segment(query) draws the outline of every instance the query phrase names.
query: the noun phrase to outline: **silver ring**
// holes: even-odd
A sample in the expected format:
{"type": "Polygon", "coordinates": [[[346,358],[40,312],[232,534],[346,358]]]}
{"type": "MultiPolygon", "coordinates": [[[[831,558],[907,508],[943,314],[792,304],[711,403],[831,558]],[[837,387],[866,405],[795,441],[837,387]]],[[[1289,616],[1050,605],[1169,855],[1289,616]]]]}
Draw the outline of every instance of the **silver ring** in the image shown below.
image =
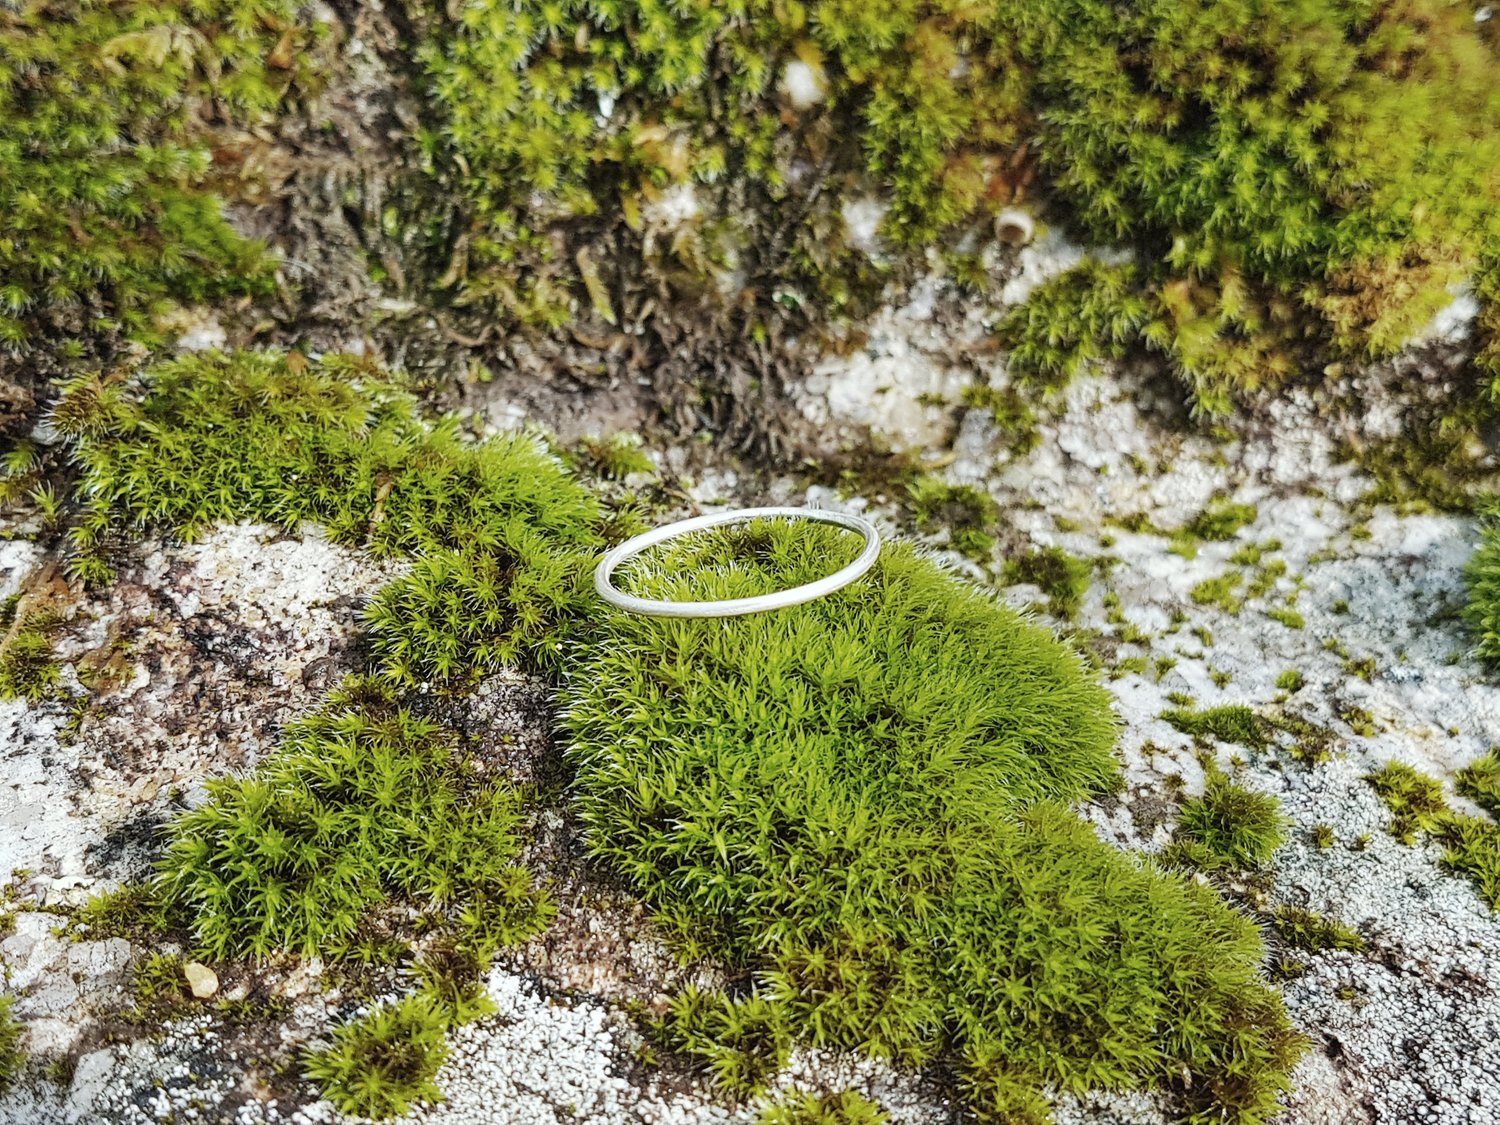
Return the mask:
{"type": "Polygon", "coordinates": [[[880,549],[880,538],[874,525],[861,517],[833,511],[785,507],[763,507],[729,511],[685,519],[639,534],[607,552],[594,573],[596,591],[605,602],[629,612],[655,616],[684,618],[737,616],[801,604],[836,591],[863,576],[873,566],[880,549]],[[700,529],[766,517],[799,518],[834,524],[862,534],[866,544],[854,562],[825,577],[803,585],[765,595],[716,601],[672,601],[641,598],[621,592],[609,580],[619,564],[655,545],[700,529]]]}

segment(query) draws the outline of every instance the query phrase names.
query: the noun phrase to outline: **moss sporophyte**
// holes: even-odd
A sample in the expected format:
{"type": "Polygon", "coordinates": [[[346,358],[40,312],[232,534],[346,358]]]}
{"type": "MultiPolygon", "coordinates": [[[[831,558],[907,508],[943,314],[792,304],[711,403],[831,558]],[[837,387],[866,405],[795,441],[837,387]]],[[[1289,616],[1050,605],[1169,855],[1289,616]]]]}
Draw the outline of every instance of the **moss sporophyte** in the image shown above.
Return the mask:
{"type": "MultiPolygon", "coordinates": [[[[1256,925],[1186,875],[1106,845],[1070,805],[1118,785],[1111,702],[1074,653],[1038,626],[899,541],[857,582],[807,605],[727,620],[666,620],[608,610],[588,588],[609,514],[550,454],[524,436],[471,440],[451,420],[427,421],[400,383],[365,360],[242,353],[186,357],[123,379],[75,379],[54,412],[82,473],[72,531],[77,571],[103,582],[114,545],[143,524],[191,536],[217,521],[319,522],[335,539],[414,560],[367,610],[372,667],[286,731],[280,748],[251,775],[211,782],[209,801],[172,823],[145,912],[187,932],[197,958],[318,952],[333,960],[396,959],[411,964],[418,991],[357,1017],[308,1058],[308,1071],[343,1109],[385,1115],[432,1096],[447,1027],[486,1010],[479,975],[496,950],[546,926],[554,908],[518,859],[529,816],[524,795],[495,772],[478,770],[453,732],[416,711],[414,690],[464,691],[492,670],[517,664],[555,678],[573,782],[569,797],[592,852],[631,882],[683,956],[709,956],[756,981],[747,992],[682,992],[655,1030],[663,1045],[701,1059],[734,1094],[760,1089],[795,1043],[855,1049],[907,1065],[950,1059],[974,1111],[1021,1121],[1046,1114],[1046,1091],[1151,1085],[1169,1073],[1184,1114],[1253,1123],[1269,1118],[1302,1046],[1259,968],[1265,952],[1256,925]],[[389,931],[392,900],[406,904],[421,929],[389,931]]],[[[671,541],[621,568],[621,587],[649,598],[710,600],[762,594],[822,577],[859,553],[857,536],[805,522],[760,522],[671,541]]],[[[1195,839],[1233,865],[1261,863],[1280,836],[1275,811],[1229,789],[1206,803],[1195,839]]]]}

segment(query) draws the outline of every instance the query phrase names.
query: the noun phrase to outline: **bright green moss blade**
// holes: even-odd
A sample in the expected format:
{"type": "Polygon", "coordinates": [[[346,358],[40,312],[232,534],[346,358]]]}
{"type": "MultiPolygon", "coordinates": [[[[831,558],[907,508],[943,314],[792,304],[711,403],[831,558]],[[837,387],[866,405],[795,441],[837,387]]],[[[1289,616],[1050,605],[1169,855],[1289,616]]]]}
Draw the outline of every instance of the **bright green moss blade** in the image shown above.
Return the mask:
{"type": "MultiPolygon", "coordinates": [[[[566,672],[565,711],[579,807],[594,851],[628,874],[689,951],[707,951],[757,969],[763,993],[795,1037],[918,1063],[957,1050],[975,1106],[1033,1104],[1044,1083],[1067,1089],[1147,1084],[1187,1070],[1204,1104],[1251,1122],[1268,1116],[1299,1048],[1277,997],[1257,976],[1262,949],[1255,926],[1206,891],[1105,844],[1066,806],[1116,784],[1110,698],[1051,635],[900,544],[887,544],[871,575],[839,593],[794,609],[729,620],[673,621],[611,613],[566,672]]],[[[808,525],[756,524],[739,533],[704,534],[662,549],[620,579],[626,587],[655,597],[733,597],[796,584],[834,569],[858,548],[853,536],[808,525]]]]}

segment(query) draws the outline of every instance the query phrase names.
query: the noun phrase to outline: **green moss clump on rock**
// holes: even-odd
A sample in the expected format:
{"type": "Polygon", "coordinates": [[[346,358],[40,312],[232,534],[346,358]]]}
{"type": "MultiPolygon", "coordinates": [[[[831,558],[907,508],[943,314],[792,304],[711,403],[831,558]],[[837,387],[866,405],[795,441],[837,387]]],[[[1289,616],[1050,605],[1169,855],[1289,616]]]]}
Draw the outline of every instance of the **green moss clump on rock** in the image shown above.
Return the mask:
{"type": "Polygon", "coordinates": [[[1160,716],[1179,731],[1192,737],[1239,744],[1251,749],[1264,749],[1269,743],[1268,724],[1246,706],[1235,704],[1195,710],[1183,708],[1168,710],[1160,716]]]}
{"type": "Polygon", "coordinates": [[[1078,558],[1057,547],[1047,547],[1034,550],[1006,562],[1002,577],[1006,583],[1023,583],[1037,586],[1047,598],[1051,613],[1069,619],[1075,617],[1089,588],[1093,567],[1087,560],[1078,558]]]}
{"type": "Polygon", "coordinates": [[[1358,932],[1338,921],[1306,909],[1282,905],[1273,915],[1272,924],[1279,935],[1289,944],[1296,948],[1311,952],[1319,952],[1332,949],[1353,952],[1363,951],[1366,942],[1358,932]]]}
{"type": "Polygon", "coordinates": [[[1250,870],[1264,866],[1284,841],[1288,822],[1276,797],[1248,790],[1216,770],[1209,772],[1203,796],[1190,799],[1183,804],[1174,841],[1167,854],[1170,859],[1204,871],[1250,870]]]}
{"type": "Polygon", "coordinates": [[[382,1005],[335,1030],[332,1045],[308,1054],[305,1072],[320,1085],[321,1092],[342,1112],[379,1120],[403,1115],[418,1102],[436,1103],[443,1097],[434,1080],[447,1054],[448,1013],[426,993],[420,991],[389,1004],[382,1005]]]}
{"type": "Polygon", "coordinates": [[[1184,530],[1189,536],[1210,541],[1231,541],[1243,527],[1254,522],[1258,514],[1257,509],[1252,505],[1219,500],[1212,503],[1188,522],[1184,530]]]}
{"type": "Polygon", "coordinates": [[[1457,772],[1457,789],[1460,794],[1474,801],[1491,814],[1500,815],[1500,751],[1493,749],[1457,772]]]}
{"type": "Polygon", "coordinates": [[[1500,513],[1491,510],[1481,520],[1479,545],[1466,567],[1465,574],[1468,590],[1468,599],[1464,607],[1464,616],[1475,639],[1477,655],[1492,669],[1500,668],[1500,513]]]}
{"type": "Polygon", "coordinates": [[[985,489],[972,485],[951,483],[931,474],[921,474],[908,483],[906,500],[917,531],[932,534],[947,531],[950,543],[954,549],[977,561],[987,559],[995,545],[994,531],[1000,516],[998,504],[985,489]]]}
{"type": "Polygon", "coordinates": [[[254,122],[275,111],[298,68],[294,24],[296,6],[283,0],[166,0],[145,5],[107,0],[52,0],[10,6],[0,27],[0,212],[6,219],[0,242],[0,343],[21,344],[40,332],[75,336],[113,330],[150,341],[153,318],[169,299],[198,300],[267,289],[271,277],[260,248],[233,232],[208,186],[214,178],[208,133],[212,116],[254,122]]]}
{"type": "MultiPolygon", "coordinates": [[[[288,732],[283,746],[253,775],[216,783],[208,801],[172,825],[151,908],[217,956],[315,950],[355,959],[400,957],[405,936],[364,925],[389,900],[416,908],[428,933],[470,966],[456,975],[432,964],[412,1008],[379,1009],[310,1064],[332,1094],[374,1113],[426,1096],[442,1028],[479,1011],[471,981],[494,949],[546,923],[548,905],[516,862],[519,800],[505,785],[477,774],[448,733],[404,707],[395,691],[425,673],[462,685],[494,663],[514,659],[565,672],[577,801],[594,849],[630,876],[683,948],[757,970],[757,987],[744,996],[682,997],[666,1029],[740,1091],[759,1087],[795,1041],[858,1048],[910,1064],[954,1054],[971,1104],[995,1112],[1041,1112],[1045,1087],[1144,1086],[1165,1073],[1191,1075],[1188,1109],[1258,1121],[1271,1112],[1301,1045],[1261,977],[1258,932],[1206,889],[1106,846],[1067,805],[1117,785],[1109,697],[1051,636],[897,543],[861,583],[805,607],[730,621],[666,621],[613,613],[577,598],[538,599],[527,582],[576,591],[600,541],[600,507],[540,447],[520,437],[471,442],[451,423],[422,421],[408,395],[374,367],[346,357],[196,356],[125,378],[76,379],[55,412],[83,470],[77,544],[89,559],[141,524],[197,532],[214,520],[253,518],[323,525],[336,538],[417,559],[370,612],[380,679],[358,680],[288,732]],[[397,1079],[360,1057],[365,1042],[391,1045],[397,1079]],[[460,619],[489,600],[504,612],[467,638],[460,619]],[[443,645],[396,650],[387,639],[417,631],[443,645]]],[[[673,545],[627,569],[624,579],[663,597],[748,595],[820,575],[857,548],[841,531],[804,525],[758,524],[673,545]]]]}
{"type": "Polygon", "coordinates": [[[889,1118],[879,1107],[857,1092],[848,1090],[837,1093],[820,1095],[805,1093],[768,1108],[757,1118],[757,1125],[887,1125],[889,1118]]]}
{"type": "MultiPolygon", "coordinates": [[[[725,621],[667,621],[613,613],[567,671],[564,717],[590,849],[630,878],[685,948],[755,970],[762,1025],[816,1046],[854,1047],[909,1064],[956,1052],[970,1103],[978,1110],[1045,1106],[1042,1087],[1142,1086],[1167,1073],[1191,1075],[1191,1109],[1257,1122],[1270,1115],[1300,1047],[1277,998],[1257,975],[1263,950],[1255,927],[1206,890],[1106,846],[1067,805],[1118,784],[1108,700],[1074,657],[1042,630],[898,544],[887,548],[869,578],[829,597],[786,611],[725,621]]],[[[621,581],[653,596],[737,597],[808,580],[857,548],[842,532],[754,524],[743,532],[688,538],[631,568],[621,581]]]]}
{"type": "Polygon", "coordinates": [[[337,541],[365,544],[379,553],[417,555],[413,571],[388,585],[369,612],[373,654],[383,682],[355,681],[321,710],[290,726],[278,753],[253,775],[211,783],[211,800],[173,823],[155,892],[187,918],[201,948],[216,957],[337,949],[350,944],[370,907],[395,894],[453,911],[456,939],[484,955],[546,921],[547,907],[515,864],[518,797],[502,783],[481,781],[446,731],[401,707],[391,688],[422,676],[468,681],[506,662],[546,663],[562,643],[560,624],[574,618],[602,516],[598,503],[536,441],[518,436],[469,441],[451,420],[425,421],[410,394],[373,365],[342,355],[313,363],[293,354],[198,355],[149,368],[133,379],[79,377],[67,384],[53,421],[73,442],[84,506],[72,536],[86,574],[108,566],[101,552],[133,526],[160,526],[191,537],[215,522],[260,518],[292,529],[315,521],[337,541]]]}
{"type": "Polygon", "coordinates": [[[282,948],[306,955],[348,953],[356,932],[372,907],[396,895],[442,912],[472,910],[477,900],[490,918],[483,932],[459,918],[454,929],[484,957],[544,926],[553,909],[518,866],[520,800],[508,783],[485,780],[458,751],[453,734],[400,708],[385,692],[357,685],[350,693],[336,695],[324,709],[290,725],[276,754],[249,777],[210,781],[208,802],[173,821],[158,878],[158,894],[188,914],[196,944],[213,957],[266,956],[282,948]]]}
{"type": "Polygon", "coordinates": [[[1023,383],[1057,390],[1103,361],[1123,359],[1138,342],[1151,317],[1152,305],[1143,291],[1140,270],[1132,264],[1108,265],[1089,259],[1038,287],[1023,304],[1007,312],[996,330],[1010,348],[1010,364],[1023,383]]]}
{"type": "Polygon", "coordinates": [[[425,420],[410,392],[376,364],[336,354],[313,363],[294,353],[200,354],[156,365],[130,380],[84,376],[68,382],[52,416],[57,427],[74,440],[85,508],[71,531],[76,575],[100,581],[111,573],[106,551],[134,527],[157,526],[190,538],[215,523],[257,519],[294,529],[307,522],[321,525],[335,541],[364,544],[378,553],[418,556],[411,574],[385,587],[368,612],[372,646],[379,668],[395,682],[473,678],[513,662],[547,663],[561,642],[559,627],[589,595],[585,561],[601,542],[601,505],[534,438],[520,434],[470,441],[453,419],[425,420]]]}
{"type": "MultiPolygon", "coordinates": [[[[1464,2],[1424,0],[1380,7],[1346,0],[1264,4],[1151,2],[1122,13],[1104,0],[1062,4],[1043,1],[1009,8],[1020,35],[1017,53],[1035,69],[1031,102],[1040,109],[1036,137],[1044,166],[1085,231],[1102,242],[1130,241],[1139,247],[1146,310],[1133,309],[1125,320],[1140,324],[1137,341],[1165,354],[1196,388],[1200,407],[1222,411],[1233,396],[1276,385],[1315,354],[1378,355],[1394,350],[1451,298],[1448,287],[1471,273],[1494,239],[1495,172],[1500,166],[1500,93],[1490,79],[1497,57],[1464,2]]],[[[1010,327],[1023,364],[1056,329],[1028,319],[1010,327]]],[[[1051,282],[1050,295],[1088,289],[1081,273],[1051,282]]]]}
{"type": "Polygon", "coordinates": [[[745,1098],[764,1088],[777,1071],[787,1064],[793,1036],[783,1011],[760,994],[732,997],[720,992],[705,991],[690,985],[673,997],[665,1016],[653,1022],[652,1029],[659,1044],[671,1050],[697,1058],[708,1070],[722,1089],[737,1098],[745,1098]]]}
{"type": "Polygon", "coordinates": [[[22,595],[17,594],[0,606],[0,676],[0,699],[24,699],[33,704],[40,702],[58,691],[60,672],[52,647],[52,635],[62,623],[55,611],[46,607],[31,609],[23,605],[22,595]]]}
{"type": "Polygon", "coordinates": [[[620,317],[618,268],[630,274],[631,261],[597,262],[583,239],[556,254],[550,233],[607,232],[697,300],[729,308],[748,297],[760,316],[788,307],[821,317],[876,294],[892,263],[854,247],[841,207],[863,196],[882,198],[884,238],[891,249],[914,256],[935,239],[996,213],[1014,192],[1023,126],[1023,71],[1010,65],[1000,11],[946,0],[871,7],[842,0],[786,5],[764,0],[693,0],[684,4],[521,0],[467,0],[454,6],[409,4],[425,34],[418,52],[425,70],[432,131],[422,138],[424,158],[439,181],[457,187],[468,202],[452,224],[426,225],[447,259],[443,281],[461,287],[462,301],[494,304],[515,318],[554,324],[568,317],[570,301],[583,298],[605,322],[620,317]],[[680,225],[652,219],[662,209],[678,214],[680,225]]]}
{"type": "MultiPolygon", "coordinates": [[[[1443,863],[1448,869],[1468,877],[1493,911],[1500,911],[1500,825],[1491,817],[1476,817],[1457,813],[1448,806],[1440,781],[1395,760],[1366,777],[1393,814],[1390,830],[1402,843],[1413,844],[1419,833],[1428,833],[1444,847],[1443,863]]],[[[1485,789],[1484,780],[1490,773],[1488,756],[1461,774],[1460,784],[1484,804],[1485,789]]]]}
{"type": "Polygon", "coordinates": [[[1442,824],[1438,836],[1445,849],[1443,862],[1450,869],[1469,878],[1491,909],[1500,913],[1500,826],[1490,819],[1452,814],[1442,824]]]}
{"type": "Polygon", "coordinates": [[[602,507],[535,439],[515,435],[477,441],[448,419],[424,420],[411,393],[374,365],[343,355],[312,362],[293,354],[198,355],[148,368],[135,376],[75,377],[65,388],[52,421],[71,441],[82,503],[72,530],[76,569],[95,579],[110,573],[106,551],[146,526],[190,537],[219,522],[256,518],[292,529],[316,522],[335,540],[416,558],[411,572],[389,584],[369,612],[375,676],[351,678],[322,708],[288,726],[276,751],[249,775],[208,782],[209,800],[172,821],[153,884],[96,902],[79,920],[102,931],[180,930],[209,958],[268,957],[287,951],[359,962],[411,959],[420,931],[419,991],[340,1028],[332,1046],[309,1057],[308,1072],[349,1112],[384,1115],[433,1098],[446,1028],[483,1013],[486,1001],[475,983],[495,952],[544,928],[553,913],[551,901],[520,863],[521,795],[465,755],[456,733],[416,713],[397,693],[420,677],[462,687],[504,663],[548,668],[562,650],[567,627],[585,618],[580,594],[601,535],[602,507]]]}
{"type": "Polygon", "coordinates": [[[1393,760],[1365,777],[1393,814],[1390,832],[1403,843],[1412,844],[1420,831],[1432,832],[1438,829],[1449,810],[1440,782],[1401,762],[1393,760]]]}

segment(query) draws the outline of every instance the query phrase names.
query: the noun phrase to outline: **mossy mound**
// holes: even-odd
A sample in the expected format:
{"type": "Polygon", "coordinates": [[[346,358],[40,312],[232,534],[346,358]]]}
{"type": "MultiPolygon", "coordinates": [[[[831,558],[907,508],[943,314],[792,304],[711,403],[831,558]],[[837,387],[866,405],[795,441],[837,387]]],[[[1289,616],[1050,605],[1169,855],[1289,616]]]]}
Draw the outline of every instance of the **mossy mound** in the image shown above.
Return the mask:
{"type": "Polygon", "coordinates": [[[511,434],[473,442],[453,419],[424,420],[413,395],[375,363],[342,354],[311,362],[298,354],[245,352],[193,355],[146,369],[131,379],[82,376],[67,384],[52,416],[55,426],[73,439],[85,509],[71,531],[74,574],[98,582],[111,574],[108,552],[134,527],[155,526],[188,538],[215,523],[257,519],[294,529],[306,522],[320,524],[335,541],[364,544],[378,553],[415,555],[419,561],[410,576],[387,586],[369,612],[373,649],[383,673],[398,681],[476,677],[511,662],[545,663],[557,648],[559,625],[573,616],[587,593],[587,556],[600,542],[601,507],[552,455],[529,435],[511,434]]]}
{"type": "MultiPolygon", "coordinates": [[[[1190,1111],[1254,1122],[1271,1115],[1299,1046],[1276,996],[1257,975],[1263,950],[1256,927],[1201,887],[1106,845],[1066,806],[1116,783],[1109,698],[1052,636],[900,545],[888,545],[870,576],[834,595],[795,609],[731,620],[672,621],[612,614],[567,669],[566,713],[578,800],[592,850],[628,875],[688,951],[708,952],[754,971],[751,996],[685,1006],[680,1038],[701,1045],[721,1073],[755,1075],[721,1043],[783,1045],[785,1038],[855,1048],[914,1064],[956,1051],[974,1108],[1023,1120],[1044,1110],[1041,1087],[1187,1085],[1190,1111]]],[[[824,528],[753,524],[746,530],[681,540],[621,580],[655,597],[736,597],[810,580],[854,552],[852,539],[824,528]]]]}
{"type": "MultiPolygon", "coordinates": [[[[1080,265],[1000,327],[1018,371],[1052,384],[1090,363],[1143,345],[1167,357],[1209,411],[1339,357],[1389,353],[1449,300],[1453,285],[1479,272],[1482,368],[1491,363],[1500,113],[1495,37],[1462,0],[1146,3],[1124,15],[1104,0],[914,0],[872,7],[847,0],[619,3],[578,0],[404,0],[392,63],[411,75],[421,117],[406,137],[407,164],[380,205],[379,233],[411,251],[410,272],[443,303],[503,326],[577,330],[611,357],[612,328],[655,326],[644,355],[662,362],[677,398],[725,393],[731,367],[745,396],[775,370],[782,340],[868,308],[886,285],[945,260],[964,284],[985,284],[976,260],[1006,206],[1040,207],[1091,239],[1129,247],[1129,261],[1080,265]],[[728,359],[679,355],[688,328],[714,332],[728,359]]],[[[213,188],[239,194],[239,148],[227,129],[299,112],[297,88],[327,67],[284,0],[129,5],[111,0],[59,0],[23,6],[0,29],[0,207],[12,223],[0,246],[0,341],[116,332],[150,341],[163,303],[264,290],[271,278],[259,250],[227,226],[213,188]]]]}
{"type": "Polygon", "coordinates": [[[1058,215],[1093,239],[1132,247],[1135,260],[1112,267],[1089,262],[1048,288],[1002,329],[1021,369],[1051,381],[1139,344],[1165,354],[1211,410],[1335,357],[1390,353],[1442,306],[1495,240],[1496,173],[1500,166],[1500,93],[1490,79],[1500,55],[1462,0],[1183,3],[1155,0],[1124,13],[1104,0],[1031,0],[1018,4],[925,0],[874,6],[831,0],[789,5],[760,0],[682,5],[470,0],[446,13],[414,3],[433,129],[421,150],[437,180],[463,200],[444,222],[415,222],[422,236],[442,252],[442,281],[463,305],[478,302],[532,323],[562,324],[577,301],[606,321],[623,323],[654,289],[640,284],[641,266],[699,305],[717,306],[754,333],[776,318],[817,319],[848,312],[937,247],[969,253],[1001,209],[1030,193],[1056,199],[1058,215]],[[848,207],[877,203],[882,243],[873,247],[848,207]]]}
{"type": "Polygon", "coordinates": [[[388,584],[368,614],[377,675],[352,678],[318,710],[288,726],[276,751],[249,775],[208,781],[208,801],[171,822],[153,883],[95,903],[85,917],[114,932],[173,929],[203,957],[222,958],[316,954],[354,964],[406,963],[421,982],[416,993],[348,1023],[307,1060],[307,1070],[346,1111],[377,1115],[400,1113],[416,1099],[433,1099],[446,1029],[489,1010],[478,980],[494,953],[547,925],[553,904],[520,863],[523,797],[508,780],[472,760],[454,732],[423,716],[397,693],[419,676],[467,683],[503,664],[547,665],[562,646],[566,625],[584,618],[581,597],[603,517],[598,503],[539,442],[520,434],[477,440],[451,419],[424,420],[411,393],[378,367],[345,355],[311,362],[296,354],[194,355],[125,376],[77,378],[65,388],[52,416],[79,468],[74,568],[90,579],[109,575],[108,551],[143,526],[191,536],[218,522],[257,518],[293,529],[316,522],[337,540],[417,559],[409,574],[388,584]]]}
{"type": "Polygon", "coordinates": [[[216,178],[208,137],[211,119],[253,122],[277,110],[300,65],[294,21],[296,5],[279,0],[201,0],[140,4],[109,0],[51,0],[7,5],[0,23],[0,214],[6,215],[0,250],[0,343],[17,345],[40,333],[85,337],[118,330],[147,342],[158,337],[151,322],[168,300],[200,300],[267,289],[271,279],[260,248],[233,232],[209,186],[216,178]]]}
{"type": "MultiPolygon", "coordinates": [[[[478,1013],[475,977],[494,950],[545,923],[549,907],[517,864],[518,797],[472,769],[447,735],[402,707],[396,690],[422,677],[461,683],[517,659],[566,672],[578,804],[596,850],[626,871],[688,950],[709,953],[756,973],[752,995],[684,997],[669,1039],[708,1058],[735,1089],[755,1087],[795,1040],[859,1048],[911,1064],[955,1052],[973,1105],[997,1113],[1041,1113],[1043,1088],[1172,1084],[1190,1074],[1189,1109],[1259,1120],[1272,1109],[1297,1045],[1276,997],[1258,978],[1257,930],[1206,890],[1107,846],[1066,806],[1116,784],[1109,697],[1052,636],[898,544],[868,577],[838,594],[792,610],[731,621],[667,622],[607,613],[582,591],[600,534],[600,507],[548,452],[524,437],[472,441],[452,422],[422,420],[410,395],[376,367],[352,358],[241,354],[186,357],[127,378],[75,379],[54,412],[82,470],[76,545],[101,568],[110,544],[141,524],[194,533],[213,521],[249,518],[324,525],[335,538],[417,558],[413,572],[388,586],[369,613],[379,680],[357,682],[288,732],[282,748],[254,775],[215,783],[209,802],[174,822],[149,907],[215,957],[309,950],[374,961],[411,957],[410,934],[377,924],[388,901],[409,904],[459,967],[417,963],[436,1017],[416,1020],[415,1090],[431,1077],[433,1029],[478,1013]]],[[[627,577],[660,596],[739,596],[809,579],[852,555],[853,540],[820,526],[761,524],[677,544],[627,577]]],[[[342,1039],[311,1064],[347,1086],[342,1039]]]]}
{"type": "Polygon", "coordinates": [[[389,693],[357,686],[288,728],[275,755],[248,777],[209,781],[209,801],[172,822],[157,887],[159,897],[188,916],[197,947],[213,957],[267,956],[280,950],[332,956],[349,953],[371,908],[393,896],[464,914],[456,926],[462,942],[481,957],[542,926],[551,916],[550,905],[533,891],[528,873],[513,864],[519,849],[520,800],[504,781],[486,780],[458,750],[454,734],[397,706],[389,693]]]}
{"type": "Polygon", "coordinates": [[[1288,823],[1275,797],[1249,790],[1235,783],[1221,772],[1214,770],[1207,776],[1204,795],[1183,802],[1175,839],[1167,854],[1175,862],[1181,862],[1202,871],[1249,870],[1264,866],[1284,840],[1288,823]]]}
{"type": "Polygon", "coordinates": [[[26,1062],[26,1056],[22,1045],[25,1033],[23,1025],[14,1016],[11,1011],[15,997],[0,994],[0,1094],[5,1093],[21,1072],[26,1062]]]}
{"type": "Polygon", "coordinates": [[[446,1036],[449,1020],[439,1004],[423,992],[380,1007],[335,1030],[331,1046],[309,1055],[306,1073],[318,1083],[325,1096],[342,1112],[379,1120],[405,1115],[416,1104],[442,1101],[442,1094],[434,1079],[448,1053],[446,1036]]]}
{"type": "Polygon", "coordinates": [[[1138,244],[1150,308],[1138,332],[1194,381],[1204,405],[1220,409],[1230,393],[1276,384],[1310,356],[1298,341],[1310,330],[1324,347],[1351,355],[1381,354],[1395,349],[1451,298],[1447,287],[1469,274],[1494,231],[1495,174],[1500,165],[1500,96],[1490,78],[1498,58],[1467,3],[1433,0],[1380,6],[1345,0],[1270,4],[1152,2],[1124,14],[1109,3],[1091,2],[1029,5],[1053,16],[1020,33],[1020,53],[1036,66],[1043,162],[1085,229],[1097,239],[1138,244]]]}

